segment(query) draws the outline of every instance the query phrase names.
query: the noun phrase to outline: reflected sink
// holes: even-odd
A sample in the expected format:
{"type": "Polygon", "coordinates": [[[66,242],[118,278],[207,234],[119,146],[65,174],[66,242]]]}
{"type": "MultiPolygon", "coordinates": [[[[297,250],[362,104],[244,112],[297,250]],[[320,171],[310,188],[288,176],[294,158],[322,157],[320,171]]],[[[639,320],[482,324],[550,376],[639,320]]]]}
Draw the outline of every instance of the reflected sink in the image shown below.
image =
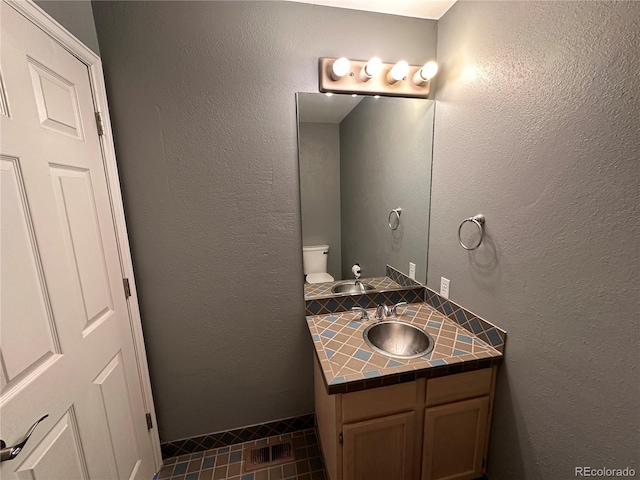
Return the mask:
{"type": "Polygon", "coordinates": [[[434,340],[428,333],[410,324],[398,321],[382,321],[369,326],[365,329],[363,334],[365,342],[376,351],[384,355],[395,358],[408,359],[420,357],[430,353],[434,346],[434,340]]]}
{"type": "Polygon", "coordinates": [[[332,293],[362,293],[368,291],[374,290],[374,288],[371,284],[358,282],[356,285],[354,281],[349,281],[337,284],[331,289],[332,293]]]}

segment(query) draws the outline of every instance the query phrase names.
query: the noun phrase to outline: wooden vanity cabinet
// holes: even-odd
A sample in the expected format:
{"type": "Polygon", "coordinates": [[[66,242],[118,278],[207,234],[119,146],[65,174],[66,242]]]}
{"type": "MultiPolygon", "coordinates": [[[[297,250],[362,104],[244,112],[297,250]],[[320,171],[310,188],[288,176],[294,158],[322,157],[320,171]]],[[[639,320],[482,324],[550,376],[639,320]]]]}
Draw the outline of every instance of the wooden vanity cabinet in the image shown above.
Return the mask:
{"type": "Polygon", "coordinates": [[[328,395],[321,372],[316,359],[315,364],[315,396],[318,433],[329,480],[453,480],[474,479],[482,476],[487,443],[496,367],[426,380],[421,380],[344,394],[328,395]]]}
{"type": "Polygon", "coordinates": [[[414,451],[416,418],[416,413],[412,411],[343,425],[343,478],[356,480],[385,479],[403,479],[412,478],[414,474],[416,456],[414,451]]]}
{"type": "Polygon", "coordinates": [[[491,406],[493,395],[496,367],[484,369],[427,380],[425,406],[423,454],[422,467],[422,480],[470,480],[482,477],[487,448],[491,406]]]}
{"type": "Polygon", "coordinates": [[[482,477],[484,450],[489,412],[489,396],[468,400],[426,409],[424,425],[423,480],[469,480],[482,477]]]}
{"type": "Polygon", "coordinates": [[[422,425],[424,418],[424,380],[345,394],[328,395],[321,372],[316,359],[315,364],[315,405],[318,434],[323,454],[327,475],[330,480],[407,480],[419,478],[421,449],[422,425]],[[419,401],[418,383],[422,384],[422,408],[415,408],[419,401]]]}

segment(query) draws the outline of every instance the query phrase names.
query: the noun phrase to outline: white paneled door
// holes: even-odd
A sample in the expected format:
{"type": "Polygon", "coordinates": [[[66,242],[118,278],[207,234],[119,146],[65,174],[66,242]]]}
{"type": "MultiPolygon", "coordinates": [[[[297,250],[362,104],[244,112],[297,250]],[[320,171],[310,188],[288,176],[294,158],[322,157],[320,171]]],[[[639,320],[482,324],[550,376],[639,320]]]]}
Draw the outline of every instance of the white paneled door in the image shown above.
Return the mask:
{"type": "Polygon", "coordinates": [[[1,1],[0,103],[0,197],[1,241],[0,342],[1,351],[0,436],[9,447],[20,441],[34,422],[47,414],[17,457],[0,463],[1,480],[151,479],[155,470],[152,436],[147,427],[143,394],[129,316],[107,180],[94,113],[91,85],[87,66],[10,6],[1,1]]]}

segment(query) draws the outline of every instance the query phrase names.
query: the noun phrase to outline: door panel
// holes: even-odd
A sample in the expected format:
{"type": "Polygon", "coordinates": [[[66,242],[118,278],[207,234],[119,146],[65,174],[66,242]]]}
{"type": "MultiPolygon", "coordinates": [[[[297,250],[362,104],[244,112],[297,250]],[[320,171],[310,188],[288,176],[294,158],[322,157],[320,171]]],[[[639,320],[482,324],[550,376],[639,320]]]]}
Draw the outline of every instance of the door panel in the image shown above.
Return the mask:
{"type": "Polygon", "coordinates": [[[3,233],[1,247],[2,268],[0,274],[3,287],[0,313],[2,320],[0,327],[0,346],[2,354],[2,388],[8,382],[19,379],[21,375],[44,362],[52,356],[60,353],[48,294],[42,273],[42,266],[33,231],[33,225],[24,190],[23,180],[19,166],[19,159],[3,156],[0,161],[0,228],[3,233]]]}
{"type": "Polygon", "coordinates": [[[0,73],[0,115],[6,116],[7,117],[9,116],[9,112],[6,94],[2,75],[1,70],[0,73]]]}
{"type": "Polygon", "coordinates": [[[109,287],[104,250],[101,239],[99,223],[95,206],[95,199],[89,170],[58,166],[51,166],[51,175],[60,221],[62,225],[68,259],[72,265],[76,284],[82,299],[84,335],[98,323],[107,319],[113,311],[112,294],[109,287]]]}
{"type": "Polygon", "coordinates": [[[19,479],[30,480],[36,480],[56,478],[61,479],[89,479],[88,475],[81,444],[76,424],[73,407],[54,425],[29,455],[24,458],[22,463],[17,470],[19,479]]]}
{"type": "Polygon", "coordinates": [[[100,390],[100,403],[99,408],[103,413],[103,417],[106,421],[109,439],[112,448],[117,470],[117,478],[122,479],[132,478],[132,474],[137,470],[139,454],[136,442],[136,436],[133,427],[133,415],[128,399],[130,395],[124,371],[121,352],[118,353],[92,383],[100,390]]]}
{"type": "Polygon", "coordinates": [[[1,253],[1,353],[0,432],[9,446],[20,440],[33,421],[49,413],[16,459],[0,463],[1,479],[150,479],[155,471],[152,437],[146,426],[144,401],[126,299],[123,288],[121,264],[99,137],[94,122],[93,100],[88,67],[7,4],[0,1],[2,34],[0,57],[2,78],[0,127],[2,131],[1,253]]]}
{"type": "Polygon", "coordinates": [[[32,58],[27,58],[31,76],[34,95],[41,125],[46,128],[82,140],[81,122],[75,85],[60,75],[49,69],[32,58]]]}

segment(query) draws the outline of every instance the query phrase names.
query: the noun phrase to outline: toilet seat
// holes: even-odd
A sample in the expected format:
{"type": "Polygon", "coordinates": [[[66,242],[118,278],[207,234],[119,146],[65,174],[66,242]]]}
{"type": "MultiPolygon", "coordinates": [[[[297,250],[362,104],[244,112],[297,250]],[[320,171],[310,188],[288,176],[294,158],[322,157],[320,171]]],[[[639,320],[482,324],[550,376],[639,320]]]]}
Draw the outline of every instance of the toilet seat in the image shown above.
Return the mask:
{"type": "Polygon", "coordinates": [[[328,282],[332,282],[334,281],[334,277],[327,273],[310,273],[312,274],[307,274],[306,278],[306,282],[309,283],[314,284],[328,282]]]}

